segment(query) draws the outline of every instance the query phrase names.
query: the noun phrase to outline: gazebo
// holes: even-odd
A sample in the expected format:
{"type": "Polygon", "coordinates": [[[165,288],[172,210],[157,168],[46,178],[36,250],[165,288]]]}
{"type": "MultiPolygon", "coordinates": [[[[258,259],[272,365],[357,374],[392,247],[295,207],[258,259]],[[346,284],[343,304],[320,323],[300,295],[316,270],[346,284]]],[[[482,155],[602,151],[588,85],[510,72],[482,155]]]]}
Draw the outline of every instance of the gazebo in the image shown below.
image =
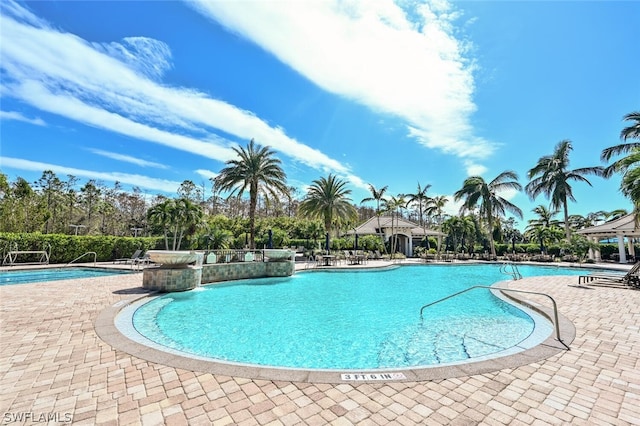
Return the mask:
{"type": "MultiPolygon", "coordinates": [[[[635,252],[632,239],[640,237],[640,228],[636,223],[636,214],[632,213],[611,221],[591,227],[583,229],[577,231],[577,233],[583,235],[593,242],[597,242],[605,238],[616,238],[618,242],[619,254],[619,263],[627,263],[627,257],[624,242],[625,236],[628,240],[628,251],[630,256],[635,256],[635,252]]],[[[589,252],[589,258],[597,261],[601,261],[601,257],[599,249],[595,251],[590,249],[589,252]]]]}
{"type": "Polygon", "coordinates": [[[407,256],[413,256],[413,249],[415,245],[419,245],[423,238],[431,236],[436,237],[444,237],[448,234],[422,227],[414,222],[400,218],[393,218],[389,216],[380,216],[379,221],[380,226],[378,229],[378,217],[374,216],[359,226],[347,232],[347,234],[352,235],[356,234],[360,236],[365,235],[375,235],[383,237],[385,244],[394,235],[398,235],[398,250],[407,256]]]}

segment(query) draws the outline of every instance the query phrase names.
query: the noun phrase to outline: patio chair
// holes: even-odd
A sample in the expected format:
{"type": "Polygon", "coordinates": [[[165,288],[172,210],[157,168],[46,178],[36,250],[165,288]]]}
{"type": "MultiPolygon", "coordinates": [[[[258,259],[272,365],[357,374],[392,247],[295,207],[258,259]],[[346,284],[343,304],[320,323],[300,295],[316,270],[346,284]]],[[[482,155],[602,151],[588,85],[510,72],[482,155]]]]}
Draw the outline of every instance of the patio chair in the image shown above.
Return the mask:
{"type": "Polygon", "coordinates": [[[580,275],[578,278],[578,285],[585,283],[589,285],[596,285],[600,284],[632,286],[640,289],[640,262],[636,262],[633,266],[626,274],[616,274],[598,273],[587,275],[580,275]]]}
{"type": "Polygon", "coordinates": [[[143,250],[139,249],[132,254],[130,258],[122,258],[116,259],[112,262],[115,263],[117,262],[120,263],[124,262],[125,264],[130,263],[134,263],[140,256],[143,250]]]}

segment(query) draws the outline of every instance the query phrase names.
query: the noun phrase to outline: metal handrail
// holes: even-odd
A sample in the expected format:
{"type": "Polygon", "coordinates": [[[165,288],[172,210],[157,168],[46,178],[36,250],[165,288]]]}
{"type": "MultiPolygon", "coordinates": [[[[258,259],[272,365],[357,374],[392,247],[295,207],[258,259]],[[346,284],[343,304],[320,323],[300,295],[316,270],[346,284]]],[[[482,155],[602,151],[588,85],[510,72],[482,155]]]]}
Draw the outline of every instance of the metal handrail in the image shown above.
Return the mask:
{"type": "Polygon", "coordinates": [[[520,293],[531,294],[539,295],[544,296],[550,299],[553,305],[554,317],[554,322],[553,320],[556,336],[556,340],[562,342],[560,336],[560,332],[558,314],[557,305],[554,299],[549,295],[545,293],[528,291],[523,290],[511,289],[500,288],[489,286],[473,286],[466,289],[430,303],[423,306],[420,311],[420,318],[423,319],[423,312],[425,308],[444,301],[454,297],[471,290],[478,288],[482,288],[501,291],[508,291],[520,293]]]}
{"type": "Polygon", "coordinates": [[[94,266],[96,266],[97,256],[96,252],[87,252],[82,255],[71,261],[64,266],[68,266],[73,263],[87,255],[92,254],[93,254],[94,258],[94,266]]]}
{"type": "Polygon", "coordinates": [[[510,263],[504,262],[500,267],[500,272],[504,274],[509,275],[515,280],[522,279],[523,277],[516,265],[512,263],[510,263]],[[507,266],[511,266],[511,272],[507,272],[507,266]]]}

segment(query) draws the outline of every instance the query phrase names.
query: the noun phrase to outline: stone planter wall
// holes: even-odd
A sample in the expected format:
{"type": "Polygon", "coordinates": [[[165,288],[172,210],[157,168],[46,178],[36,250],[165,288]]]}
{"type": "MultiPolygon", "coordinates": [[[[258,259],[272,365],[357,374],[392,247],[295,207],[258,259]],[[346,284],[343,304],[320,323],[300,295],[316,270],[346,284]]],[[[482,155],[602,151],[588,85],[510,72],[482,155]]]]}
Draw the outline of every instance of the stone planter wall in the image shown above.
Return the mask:
{"type": "Polygon", "coordinates": [[[206,264],[202,266],[190,266],[183,268],[150,267],[143,270],[143,288],[156,291],[173,292],[190,290],[202,284],[243,279],[271,277],[284,277],[293,275],[295,268],[294,261],[283,261],[279,262],[244,262],[221,264],[206,264]]]}
{"type": "Polygon", "coordinates": [[[157,291],[172,292],[190,290],[199,285],[202,279],[202,267],[190,267],[183,268],[145,268],[143,272],[143,288],[157,291]]]}
{"type": "Polygon", "coordinates": [[[295,268],[294,262],[290,261],[282,262],[240,262],[236,263],[203,265],[202,278],[202,284],[225,281],[254,278],[273,277],[283,277],[293,275],[295,268]]]}

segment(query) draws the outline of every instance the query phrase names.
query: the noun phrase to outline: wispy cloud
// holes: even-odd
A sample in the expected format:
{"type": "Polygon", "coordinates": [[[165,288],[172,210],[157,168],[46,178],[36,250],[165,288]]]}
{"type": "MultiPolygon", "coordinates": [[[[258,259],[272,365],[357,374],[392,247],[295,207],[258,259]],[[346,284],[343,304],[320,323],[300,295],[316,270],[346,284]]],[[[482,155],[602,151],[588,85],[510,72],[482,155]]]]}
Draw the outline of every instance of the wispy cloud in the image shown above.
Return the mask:
{"type": "Polygon", "coordinates": [[[141,167],[150,167],[164,169],[168,169],[168,166],[158,163],[144,160],[140,158],[122,154],[111,152],[106,151],[98,149],[89,149],[89,151],[101,156],[119,161],[125,162],[137,165],[141,167]]]}
{"type": "Polygon", "coordinates": [[[217,175],[218,177],[218,173],[208,170],[200,169],[198,169],[194,172],[203,178],[208,180],[216,177],[217,175]]]}
{"type": "Polygon", "coordinates": [[[39,126],[46,126],[46,122],[40,118],[29,118],[18,112],[12,111],[0,111],[0,120],[13,120],[20,121],[28,123],[39,126]]]}
{"type": "Polygon", "coordinates": [[[147,189],[161,191],[167,193],[175,193],[180,186],[181,182],[152,178],[142,175],[111,172],[104,172],[80,169],[47,163],[9,157],[0,157],[0,161],[4,166],[27,171],[41,172],[45,170],[50,170],[57,174],[63,174],[86,178],[111,182],[119,181],[118,182],[147,189]]]}
{"type": "Polygon", "coordinates": [[[468,44],[454,35],[454,23],[461,15],[448,1],[398,2],[383,0],[370,2],[354,1],[311,1],[253,2],[249,8],[244,2],[195,0],[188,3],[204,15],[257,44],[324,89],[356,101],[373,109],[401,117],[407,122],[407,133],[425,146],[466,159],[478,160],[488,157],[495,149],[495,144],[475,134],[470,117],[477,110],[473,100],[475,63],[468,55],[468,44]]]}
{"type": "Polygon", "coordinates": [[[243,140],[254,138],[261,144],[270,146],[296,161],[323,172],[332,172],[348,178],[354,185],[366,186],[361,179],[351,173],[349,167],[319,151],[288,136],[282,128],[272,126],[251,112],[191,89],[172,87],[156,82],[171,65],[169,47],[162,43],[148,38],[127,38],[120,43],[96,44],[53,28],[14,1],[8,0],[1,3],[0,25],[5,39],[12,41],[0,44],[3,79],[0,95],[14,98],[41,110],[60,115],[77,122],[224,162],[236,156],[231,148],[236,143],[218,135],[221,131],[243,140]]]}

